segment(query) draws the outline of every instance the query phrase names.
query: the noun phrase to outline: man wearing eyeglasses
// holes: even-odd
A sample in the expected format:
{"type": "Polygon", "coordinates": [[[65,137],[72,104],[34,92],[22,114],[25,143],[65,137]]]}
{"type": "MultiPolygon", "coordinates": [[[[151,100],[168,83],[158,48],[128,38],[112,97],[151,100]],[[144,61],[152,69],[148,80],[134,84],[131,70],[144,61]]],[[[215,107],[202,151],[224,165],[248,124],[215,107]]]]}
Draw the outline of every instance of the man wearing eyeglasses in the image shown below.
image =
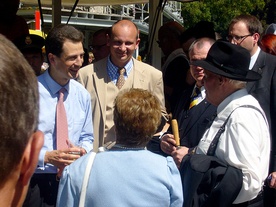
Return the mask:
{"type": "Polygon", "coordinates": [[[110,52],[110,50],[108,46],[107,45],[107,35],[109,34],[110,30],[110,28],[102,28],[104,29],[100,29],[95,32],[90,40],[89,49],[93,52],[95,60],[93,61],[95,62],[100,60],[108,56],[110,52]]]}
{"type": "Polygon", "coordinates": [[[275,203],[276,195],[276,127],[276,57],[262,51],[258,45],[258,42],[263,31],[262,25],[260,21],[255,17],[251,15],[240,15],[231,20],[229,28],[229,32],[228,39],[231,43],[239,45],[245,48],[250,52],[251,58],[249,69],[257,72],[262,75],[261,79],[255,82],[247,83],[246,87],[249,93],[255,97],[259,102],[261,106],[266,114],[268,121],[270,125],[270,129],[272,138],[272,143],[271,144],[272,148],[270,162],[270,173],[269,178],[267,184],[270,188],[265,188],[264,206],[276,206],[276,201],[275,203]]]}

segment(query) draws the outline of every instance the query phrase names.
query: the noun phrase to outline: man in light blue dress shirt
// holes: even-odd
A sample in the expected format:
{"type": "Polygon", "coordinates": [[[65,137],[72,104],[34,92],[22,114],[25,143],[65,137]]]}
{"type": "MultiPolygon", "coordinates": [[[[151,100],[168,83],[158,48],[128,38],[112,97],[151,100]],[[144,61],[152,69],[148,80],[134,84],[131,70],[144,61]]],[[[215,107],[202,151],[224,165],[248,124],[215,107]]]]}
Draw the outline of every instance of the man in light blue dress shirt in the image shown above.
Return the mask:
{"type": "Polygon", "coordinates": [[[40,153],[37,168],[30,184],[30,188],[26,199],[24,205],[29,207],[33,206],[37,207],[42,206],[55,206],[59,182],[59,178],[65,166],[69,165],[81,156],[92,150],[93,145],[93,131],[91,105],[91,100],[90,95],[83,86],[76,81],[70,79],[74,79],[78,76],[78,71],[82,65],[84,52],[82,43],[83,41],[83,34],[72,26],[66,25],[61,25],[52,29],[49,33],[46,39],[46,53],[50,67],[45,73],[38,77],[40,100],[40,109],[38,129],[44,133],[45,137],[44,145],[40,153]],[[63,149],[57,149],[56,138],[56,107],[59,96],[59,92],[61,88],[65,88],[64,99],[64,105],[66,113],[68,126],[67,148],[63,149]]]}

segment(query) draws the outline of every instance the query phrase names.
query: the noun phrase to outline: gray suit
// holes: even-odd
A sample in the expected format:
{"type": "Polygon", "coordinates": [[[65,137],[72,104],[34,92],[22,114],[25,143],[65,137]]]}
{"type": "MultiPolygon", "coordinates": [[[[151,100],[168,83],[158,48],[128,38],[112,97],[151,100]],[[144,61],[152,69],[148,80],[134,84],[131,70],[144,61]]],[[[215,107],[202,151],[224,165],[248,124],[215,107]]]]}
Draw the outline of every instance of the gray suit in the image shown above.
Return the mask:
{"type": "MultiPolygon", "coordinates": [[[[107,102],[113,102],[114,100],[110,98],[107,94],[107,84],[111,82],[107,72],[107,58],[87,66],[83,68],[79,71],[79,76],[78,81],[83,84],[86,89],[87,89],[91,96],[92,104],[93,121],[94,129],[94,151],[97,151],[98,147],[105,144],[105,134],[104,132],[107,119],[106,114],[107,102]]],[[[151,91],[161,102],[164,108],[164,95],[162,75],[162,72],[151,66],[141,62],[133,59],[133,67],[132,71],[133,75],[133,83],[128,88],[139,88],[151,91]]],[[[126,90],[126,87],[121,88],[126,90]]],[[[114,138],[115,136],[115,130],[114,132],[114,138]]],[[[116,93],[120,92],[118,90],[116,93]]]]}

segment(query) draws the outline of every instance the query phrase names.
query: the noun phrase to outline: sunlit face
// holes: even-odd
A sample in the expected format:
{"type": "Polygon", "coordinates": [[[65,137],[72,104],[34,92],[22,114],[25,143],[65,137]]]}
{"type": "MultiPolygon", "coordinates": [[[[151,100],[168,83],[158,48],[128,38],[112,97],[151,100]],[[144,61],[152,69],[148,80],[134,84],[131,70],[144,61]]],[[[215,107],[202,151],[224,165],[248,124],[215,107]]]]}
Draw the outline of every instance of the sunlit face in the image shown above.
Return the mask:
{"type": "Polygon", "coordinates": [[[231,26],[229,29],[229,33],[228,38],[230,43],[231,42],[232,44],[236,44],[241,46],[248,50],[251,54],[252,56],[252,52],[254,55],[254,48],[256,45],[258,41],[258,34],[250,34],[250,33],[245,23],[241,21],[239,21],[231,26]]]}
{"type": "Polygon", "coordinates": [[[49,59],[51,64],[50,69],[50,74],[55,81],[61,85],[66,85],[70,79],[74,79],[77,78],[78,74],[78,70],[81,68],[83,61],[84,52],[82,42],[78,42],[76,43],[66,39],[63,45],[63,51],[59,57],[50,53],[49,55],[49,59]]]}
{"type": "Polygon", "coordinates": [[[196,81],[198,86],[200,86],[202,85],[202,81],[204,76],[204,69],[198,66],[194,66],[192,63],[194,61],[198,60],[202,60],[206,59],[207,55],[208,52],[211,46],[209,45],[210,46],[205,45],[205,46],[201,48],[193,47],[193,49],[189,52],[189,56],[190,58],[191,64],[190,71],[192,76],[196,81]]]}
{"type": "Polygon", "coordinates": [[[41,53],[42,52],[23,52],[23,54],[25,58],[31,66],[32,67],[34,71],[37,76],[40,75],[41,71],[41,67],[43,63],[43,57],[41,53]]]}
{"type": "Polygon", "coordinates": [[[120,67],[124,67],[129,60],[131,59],[134,52],[138,47],[140,41],[139,37],[137,40],[137,31],[134,25],[131,23],[126,24],[122,25],[122,23],[117,23],[113,28],[111,37],[108,38],[108,46],[110,46],[111,60],[116,66],[120,67]]]}
{"type": "Polygon", "coordinates": [[[205,89],[206,97],[207,101],[216,106],[218,106],[220,102],[219,102],[218,98],[219,90],[221,83],[220,85],[220,80],[219,78],[220,76],[206,70],[204,72],[203,84],[205,89]]]}

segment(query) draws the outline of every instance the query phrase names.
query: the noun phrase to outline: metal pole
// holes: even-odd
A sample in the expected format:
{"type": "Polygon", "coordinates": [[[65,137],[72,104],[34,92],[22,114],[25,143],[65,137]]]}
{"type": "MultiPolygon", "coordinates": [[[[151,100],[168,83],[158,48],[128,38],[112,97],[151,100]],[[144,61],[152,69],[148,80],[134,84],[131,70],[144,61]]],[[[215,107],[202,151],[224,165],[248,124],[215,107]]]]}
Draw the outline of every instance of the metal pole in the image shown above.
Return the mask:
{"type": "Polygon", "coordinates": [[[61,0],[52,0],[52,7],[53,5],[52,10],[52,27],[54,27],[60,24],[61,24],[61,0]]]}
{"type": "Polygon", "coordinates": [[[153,0],[149,0],[150,11],[152,11],[149,15],[149,26],[150,24],[149,31],[149,39],[151,36],[151,40],[148,41],[152,41],[152,42],[148,44],[152,44],[152,46],[150,56],[150,64],[160,70],[161,70],[161,50],[155,40],[159,39],[158,38],[158,30],[162,24],[163,19],[162,16],[162,12],[158,13],[158,17],[157,15],[154,19],[155,12],[157,12],[157,8],[159,5],[159,1],[153,0]],[[156,31],[155,31],[154,27],[151,26],[154,25],[155,25],[156,31]]]}

